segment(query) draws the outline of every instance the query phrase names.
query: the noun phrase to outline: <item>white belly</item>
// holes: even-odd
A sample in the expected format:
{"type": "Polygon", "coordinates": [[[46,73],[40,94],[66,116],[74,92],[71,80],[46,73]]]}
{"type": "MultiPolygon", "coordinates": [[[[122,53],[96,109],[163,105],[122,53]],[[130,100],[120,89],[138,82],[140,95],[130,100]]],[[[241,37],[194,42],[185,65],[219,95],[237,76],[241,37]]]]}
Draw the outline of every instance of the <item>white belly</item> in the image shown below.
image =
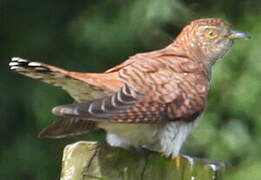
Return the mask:
{"type": "Polygon", "coordinates": [[[106,139],[109,145],[118,147],[127,148],[132,147],[141,148],[145,148],[153,150],[157,149],[161,152],[168,156],[174,157],[178,155],[181,147],[188,136],[194,128],[194,123],[189,123],[183,122],[171,122],[163,124],[134,124],[112,123],[103,122],[98,124],[98,127],[106,130],[107,134],[106,139]]]}

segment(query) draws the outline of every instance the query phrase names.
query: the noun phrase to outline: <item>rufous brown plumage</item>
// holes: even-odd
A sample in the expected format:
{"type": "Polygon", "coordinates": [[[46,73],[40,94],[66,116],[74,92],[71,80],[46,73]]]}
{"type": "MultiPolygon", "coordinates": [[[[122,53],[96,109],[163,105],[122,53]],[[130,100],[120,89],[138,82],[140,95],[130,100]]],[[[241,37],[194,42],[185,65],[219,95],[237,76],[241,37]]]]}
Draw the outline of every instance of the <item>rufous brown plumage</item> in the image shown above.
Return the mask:
{"type": "Polygon", "coordinates": [[[234,39],[240,38],[248,39],[249,35],[245,33],[232,30],[231,26],[222,20],[213,18],[195,20],[188,24],[172,43],[165,48],[155,51],[136,54],[121,64],[103,73],[89,73],[71,72],[42,63],[29,61],[21,58],[13,58],[9,65],[11,69],[16,72],[45,82],[62,88],[66,91],[75,99],[76,103],[69,105],[58,106],[53,109],[53,113],[59,117],[56,121],[40,133],[40,137],[47,137],[56,138],[79,134],[95,128],[101,128],[107,130],[107,141],[110,145],[127,148],[131,146],[147,148],[152,149],[157,148],[162,152],[173,157],[177,156],[183,143],[194,127],[197,122],[197,117],[201,114],[205,107],[211,74],[211,69],[217,60],[225,55],[232,45],[234,39]]]}

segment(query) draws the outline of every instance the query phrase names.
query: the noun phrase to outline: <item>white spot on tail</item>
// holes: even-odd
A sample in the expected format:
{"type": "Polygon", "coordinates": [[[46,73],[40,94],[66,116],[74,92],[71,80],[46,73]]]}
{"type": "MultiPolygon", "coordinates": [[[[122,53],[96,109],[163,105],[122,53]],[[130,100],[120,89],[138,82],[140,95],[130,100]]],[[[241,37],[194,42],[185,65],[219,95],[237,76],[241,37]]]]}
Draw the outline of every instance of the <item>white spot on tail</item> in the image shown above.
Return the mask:
{"type": "Polygon", "coordinates": [[[9,66],[16,66],[20,64],[17,62],[11,62],[10,61],[9,66]]]}
{"type": "Polygon", "coordinates": [[[14,57],[10,60],[14,61],[21,62],[19,63],[27,62],[29,61],[18,57],[14,57]]]}
{"type": "Polygon", "coordinates": [[[16,66],[11,66],[10,69],[13,70],[20,71],[24,71],[26,69],[24,67],[16,66]]]}
{"type": "Polygon", "coordinates": [[[41,66],[43,64],[36,62],[31,62],[27,65],[30,66],[35,66],[33,67],[37,66],[41,66]]]}

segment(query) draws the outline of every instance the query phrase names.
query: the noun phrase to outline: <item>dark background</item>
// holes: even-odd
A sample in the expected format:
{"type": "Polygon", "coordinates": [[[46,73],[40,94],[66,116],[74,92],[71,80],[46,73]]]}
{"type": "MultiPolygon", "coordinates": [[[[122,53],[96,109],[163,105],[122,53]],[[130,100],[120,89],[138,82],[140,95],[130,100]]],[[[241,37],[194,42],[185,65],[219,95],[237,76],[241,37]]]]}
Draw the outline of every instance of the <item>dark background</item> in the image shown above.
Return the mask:
{"type": "Polygon", "coordinates": [[[261,0],[221,0],[217,1],[207,0],[94,0],[79,0],[75,1],[63,0],[46,0],[42,1],[28,0],[0,0],[0,124],[0,178],[5,180],[14,179],[39,180],[58,179],[60,173],[62,152],[64,145],[83,139],[97,139],[97,134],[59,140],[37,139],[37,133],[55,118],[50,111],[54,106],[73,102],[66,93],[59,89],[19,75],[9,71],[8,66],[11,57],[16,56],[44,62],[75,71],[96,72],[101,72],[121,62],[135,53],[159,49],[167,45],[177,34],[183,26],[193,19],[205,17],[215,17],[222,18],[234,25],[236,29],[246,31],[252,34],[253,38],[248,41],[238,41],[227,56],[215,66],[207,109],[198,128],[188,141],[183,149],[183,153],[203,158],[223,160],[233,165],[229,171],[227,179],[234,180],[261,180],[261,174],[261,83],[261,0]]]}

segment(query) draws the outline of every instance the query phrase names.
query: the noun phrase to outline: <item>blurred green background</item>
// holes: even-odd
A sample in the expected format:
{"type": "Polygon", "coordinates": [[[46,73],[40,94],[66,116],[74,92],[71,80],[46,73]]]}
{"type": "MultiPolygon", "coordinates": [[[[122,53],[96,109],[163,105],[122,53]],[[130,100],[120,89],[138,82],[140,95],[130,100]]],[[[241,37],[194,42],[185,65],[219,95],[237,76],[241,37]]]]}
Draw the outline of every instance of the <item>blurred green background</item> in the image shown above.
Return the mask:
{"type": "Polygon", "coordinates": [[[66,93],[59,89],[11,72],[8,68],[8,64],[11,57],[16,56],[44,62],[76,71],[95,72],[101,72],[121,62],[135,53],[159,49],[167,45],[177,34],[183,26],[193,19],[205,17],[214,17],[223,18],[234,25],[236,29],[246,31],[252,34],[253,38],[248,41],[237,41],[229,54],[215,66],[207,109],[198,128],[188,141],[183,149],[183,153],[202,158],[223,160],[232,165],[226,179],[235,180],[261,180],[261,174],[261,77],[261,0],[222,0],[218,1],[206,0],[83,0],[72,1],[66,0],[46,0],[42,1],[28,0],[0,0],[0,116],[0,178],[7,180],[19,179],[34,180],[59,179],[61,164],[62,150],[65,145],[83,139],[96,139],[102,133],[58,140],[37,139],[37,133],[55,118],[50,111],[54,106],[73,102],[66,93]]]}

